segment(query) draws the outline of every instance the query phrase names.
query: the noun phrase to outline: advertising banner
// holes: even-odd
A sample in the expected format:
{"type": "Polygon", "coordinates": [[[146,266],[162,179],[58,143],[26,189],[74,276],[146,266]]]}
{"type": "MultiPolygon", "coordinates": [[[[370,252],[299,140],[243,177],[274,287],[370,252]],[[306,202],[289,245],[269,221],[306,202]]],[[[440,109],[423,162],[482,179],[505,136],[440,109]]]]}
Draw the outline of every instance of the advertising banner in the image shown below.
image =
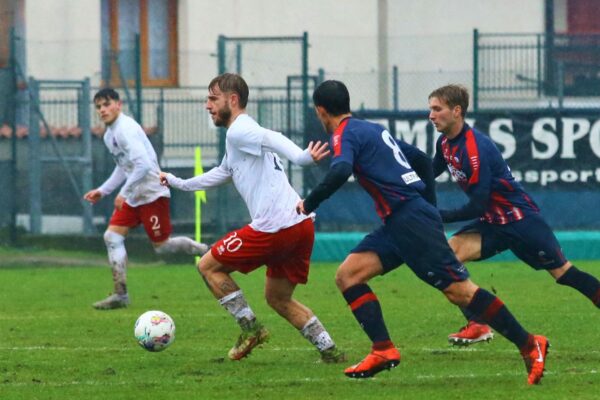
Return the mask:
{"type": "MultiPolygon", "coordinates": [[[[467,115],[467,123],[489,136],[496,144],[517,180],[529,188],[542,189],[547,187],[566,190],[587,190],[600,187],[600,110],[521,110],[495,111],[473,113],[467,115]]],[[[406,112],[359,111],[353,114],[358,117],[380,123],[388,128],[392,135],[418,147],[430,155],[435,153],[434,147],[439,134],[429,121],[427,112],[406,112]]],[[[448,174],[442,174],[440,185],[444,187],[444,182],[449,180],[448,174]]]]}

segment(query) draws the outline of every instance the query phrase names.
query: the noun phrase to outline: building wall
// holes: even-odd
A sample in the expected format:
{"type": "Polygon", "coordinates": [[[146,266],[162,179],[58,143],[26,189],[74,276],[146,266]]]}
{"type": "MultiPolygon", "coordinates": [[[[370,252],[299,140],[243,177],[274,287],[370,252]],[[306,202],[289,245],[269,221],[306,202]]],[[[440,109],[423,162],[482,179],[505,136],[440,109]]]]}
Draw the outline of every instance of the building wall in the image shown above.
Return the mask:
{"type": "MultiPolygon", "coordinates": [[[[377,107],[378,79],[378,4],[386,1],[340,0],[223,0],[217,2],[206,0],[179,0],[179,67],[180,85],[205,85],[217,72],[217,39],[220,34],[228,36],[300,36],[306,30],[310,36],[309,63],[312,75],[322,68],[328,78],[342,79],[348,82],[351,92],[360,94],[353,97],[353,106],[377,107]]],[[[542,32],[544,28],[544,0],[514,0],[496,1],[462,0],[449,3],[445,0],[412,1],[408,0],[388,0],[388,66],[386,74],[390,74],[393,66],[397,66],[404,80],[400,89],[407,108],[415,97],[419,99],[434,86],[449,81],[459,81],[468,85],[472,67],[472,32],[475,27],[482,32],[542,32]]],[[[100,80],[100,0],[46,0],[42,1],[26,1],[27,74],[42,79],[77,79],[90,76],[94,85],[100,80]]],[[[299,62],[296,56],[278,56],[275,51],[272,63],[289,63],[293,69],[299,62]]]]}
{"type": "Polygon", "coordinates": [[[27,75],[42,79],[81,79],[89,77],[98,82],[100,78],[100,42],[100,0],[26,0],[25,5],[27,75]]]}

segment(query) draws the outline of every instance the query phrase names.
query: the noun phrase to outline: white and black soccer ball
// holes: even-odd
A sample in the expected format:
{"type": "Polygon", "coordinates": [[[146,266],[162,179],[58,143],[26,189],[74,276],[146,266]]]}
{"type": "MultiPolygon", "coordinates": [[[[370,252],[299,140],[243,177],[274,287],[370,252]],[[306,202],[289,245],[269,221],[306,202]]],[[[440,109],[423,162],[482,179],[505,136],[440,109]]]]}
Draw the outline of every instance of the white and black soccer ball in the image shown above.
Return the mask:
{"type": "Polygon", "coordinates": [[[154,352],[158,352],[168,348],[175,338],[175,324],[172,318],[167,314],[161,311],[154,310],[143,313],[137,320],[134,329],[134,335],[140,346],[149,351],[154,352]]]}

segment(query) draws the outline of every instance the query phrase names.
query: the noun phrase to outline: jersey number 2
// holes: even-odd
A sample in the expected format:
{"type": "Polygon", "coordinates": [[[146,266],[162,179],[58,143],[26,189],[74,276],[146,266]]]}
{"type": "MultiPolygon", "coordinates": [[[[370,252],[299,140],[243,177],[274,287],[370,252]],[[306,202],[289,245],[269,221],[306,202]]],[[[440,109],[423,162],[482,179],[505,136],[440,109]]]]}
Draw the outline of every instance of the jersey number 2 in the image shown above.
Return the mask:
{"type": "Polygon", "coordinates": [[[386,145],[392,149],[395,158],[400,165],[408,169],[412,168],[409,163],[405,156],[402,152],[396,141],[387,130],[383,130],[381,134],[383,140],[386,145]]]}
{"type": "Polygon", "coordinates": [[[151,223],[152,221],[152,229],[155,230],[159,230],[160,228],[160,224],[159,219],[157,215],[152,215],[150,218],[151,223]]]}

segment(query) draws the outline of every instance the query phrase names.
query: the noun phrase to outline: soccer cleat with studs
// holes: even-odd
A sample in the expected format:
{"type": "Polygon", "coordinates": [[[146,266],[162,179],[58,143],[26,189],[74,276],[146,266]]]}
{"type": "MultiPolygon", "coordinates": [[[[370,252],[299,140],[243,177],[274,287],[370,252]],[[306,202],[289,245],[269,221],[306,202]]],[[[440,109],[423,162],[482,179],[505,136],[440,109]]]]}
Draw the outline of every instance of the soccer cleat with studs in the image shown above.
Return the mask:
{"type": "Polygon", "coordinates": [[[324,350],[320,352],[321,358],[322,363],[339,363],[347,361],[346,354],[335,346],[324,350]]]}
{"type": "Polygon", "coordinates": [[[389,370],[397,366],[400,362],[400,352],[394,347],[384,350],[373,350],[359,363],[348,368],[344,371],[345,375],[351,378],[369,378],[384,370],[389,370]]]}
{"type": "Polygon", "coordinates": [[[534,338],[534,343],[529,351],[522,354],[528,374],[528,384],[530,385],[539,384],[544,374],[545,368],[546,358],[549,351],[550,344],[547,338],[537,334],[534,338]]]}
{"type": "Polygon", "coordinates": [[[493,332],[489,326],[485,324],[481,324],[470,320],[467,325],[462,328],[459,332],[449,335],[448,338],[449,343],[456,346],[467,346],[484,341],[488,342],[492,340],[494,336],[493,332]]]}
{"type": "Polygon", "coordinates": [[[254,348],[259,345],[268,341],[270,335],[267,329],[261,324],[255,323],[254,327],[246,331],[242,331],[235,345],[228,351],[228,357],[232,360],[240,360],[249,355],[254,348]]]}
{"type": "Polygon", "coordinates": [[[113,309],[124,308],[131,304],[127,293],[122,295],[118,294],[112,294],[108,296],[108,297],[93,304],[93,308],[100,310],[108,310],[113,309]]]}

